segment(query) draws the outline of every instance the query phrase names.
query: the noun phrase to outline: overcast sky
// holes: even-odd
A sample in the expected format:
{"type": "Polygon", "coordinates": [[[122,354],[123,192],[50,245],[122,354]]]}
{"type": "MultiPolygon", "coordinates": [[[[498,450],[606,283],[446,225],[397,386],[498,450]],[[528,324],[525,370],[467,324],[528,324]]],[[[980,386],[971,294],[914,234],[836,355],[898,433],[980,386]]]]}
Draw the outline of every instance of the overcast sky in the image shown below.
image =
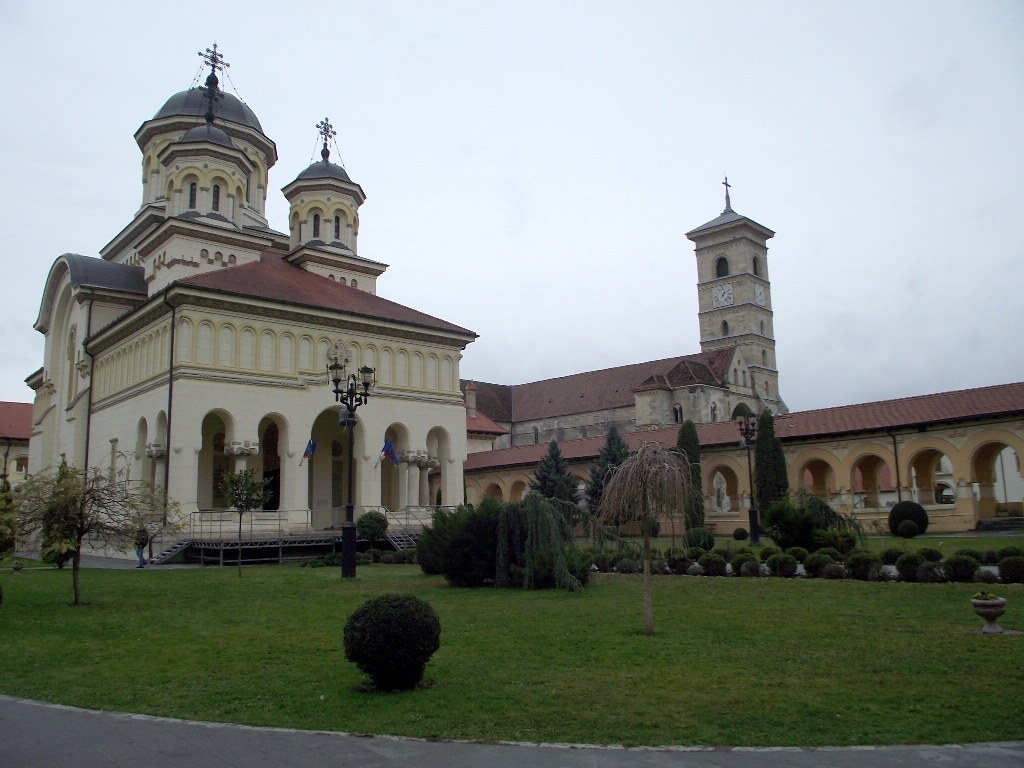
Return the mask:
{"type": "Polygon", "coordinates": [[[230,66],[231,81],[279,148],[267,207],[271,226],[286,229],[287,205],[280,192],[314,157],[316,121],[331,117],[345,166],[369,197],[361,210],[360,255],[391,265],[378,284],[378,294],[475,330],[481,337],[464,351],[462,377],[510,384],[699,351],[695,258],[685,232],[717,216],[723,207],[722,174],[729,173],[734,209],[777,232],[769,252],[781,393],[792,410],[1024,380],[1024,3],[574,3],[503,3],[0,3],[0,67],[4,73],[0,139],[0,400],[31,400],[23,379],[41,365],[43,337],[31,328],[52,260],[65,251],[94,255],[129,221],[141,202],[141,157],[132,133],[174,93],[189,87],[200,65],[196,53],[217,41],[230,66]]]}

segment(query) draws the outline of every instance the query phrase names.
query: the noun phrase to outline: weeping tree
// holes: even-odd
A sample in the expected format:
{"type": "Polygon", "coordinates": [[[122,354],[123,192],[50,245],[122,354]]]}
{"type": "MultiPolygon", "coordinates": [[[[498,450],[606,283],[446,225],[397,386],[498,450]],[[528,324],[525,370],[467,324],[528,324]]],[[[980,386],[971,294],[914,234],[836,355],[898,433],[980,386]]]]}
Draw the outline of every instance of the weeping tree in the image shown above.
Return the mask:
{"type": "Polygon", "coordinates": [[[644,443],[637,452],[631,455],[615,470],[606,486],[597,514],[602,522],[613,525],[621,525],[628,522],[639,522],[643,531],[644,587],[644,614],[646,635],[652,635],[654,630],[650,585],[651,570],[650,559],[650,538],[651,524],[660,517],[676,518],[685,507],[692,492],[689,467],[674,450],[667,449],[656,443],[644,443]]]}
{"type": "Polygon", "coordinates": [[[239,516],[238,541],[238,577],[242,577],[242,524],[243,516],[256,509],[262,508],[269,498],[267,487],[272,478],[259,478],[260,471],[257,467],[230,473],[225,473],[220,484],[220,491],[239,516]]]}
{"type": "Polygon", "coordinates": [[[519,502],[502,506],[498,514],[496,569],[496,587],[522,586],[527,589],[537,589],[552,586],[545,579],[552,574],[554,585],[573,591],[580,591],[584,585],[580,578],[572,573],[568,556],[575,551],[572,527],[574,505],[557,499],[548,499],[532,491],[519,502]]]}

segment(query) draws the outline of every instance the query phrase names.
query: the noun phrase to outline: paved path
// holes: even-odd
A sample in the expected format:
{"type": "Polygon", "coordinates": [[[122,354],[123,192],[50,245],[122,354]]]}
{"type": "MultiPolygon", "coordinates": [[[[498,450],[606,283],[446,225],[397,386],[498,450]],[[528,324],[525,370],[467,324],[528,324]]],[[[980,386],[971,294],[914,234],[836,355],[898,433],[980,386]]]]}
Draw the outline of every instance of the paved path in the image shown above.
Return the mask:
{"type": "Polygon", "coordinates": [[[375,768],[627,768],[675,766],[682,768],[935,768],[1018,768],[1024,765],[1024,741],[963,746],[807,749],[655,749],[569,748],[552,746],[494,745],[353,736],[344,734],[200,723],[136,715],[89,711],[0,696],[0,766],[7,768],[332,768],[343,766],[375,768]]]}

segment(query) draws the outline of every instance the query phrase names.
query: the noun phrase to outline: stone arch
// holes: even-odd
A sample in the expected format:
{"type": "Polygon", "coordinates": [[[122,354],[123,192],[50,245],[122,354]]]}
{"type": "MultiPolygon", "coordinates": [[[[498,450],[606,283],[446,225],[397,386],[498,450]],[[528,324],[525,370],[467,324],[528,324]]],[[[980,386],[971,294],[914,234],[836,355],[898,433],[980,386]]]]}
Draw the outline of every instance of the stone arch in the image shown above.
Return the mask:
{"type": "Polygon", "coordinates": [[[217,365],[223,367],[235,367],[236,361],[235,347],[236,345],[236,332],[234,326],[229,323],[222,323],[219,328],[217,344],[217,365]]]}
{"type": "Polygon", "coordinates": [[[312,337],[308,335],[301,335],[299,342],[299,352],[298,365],[299,369],[308,371],[313,369],[313,356],[314,343],[312,337]]]}
{"type": "Polygon", "coordinates": [[[753,274],[756,276],[761,276],[760,261],[759,257],[755,255],[752,260],[753,270],[753,274]]]}
{"type": "Polygon", "coordinates": [[[727,514],[739,511],[740,492],[738,475],[736,468],[725,462],[713,464],[706,472],[706,479],[703,487],[707,489],[707,505],[711,510],[720,514],[727,514]]]}
{"type": "Polygon", "coordinates": [[[354,478],[348,478],[348,426],[338,423],[343,410],[338,406],[332,406],[322,411],[313,422],[311,429],[311,439],[317,443],[317,449],[307,461],[308,503],[311,511],[313,527],[318,530],[340,528],[344,520],[344,509],[348,496],[349,482],[353,485],[355,506],[361,505],[359,489],[360,458],[364,451],[365,436],[364,427],[357,410],[354,431],[354,478]]]}
{"type": "Polygon", "coordinates": [[[256,366],[256,331],[251,327],[246,326],[242,328],[239,334],[238,349],[238,363],[239,367],[249,370],[255,370],[256,366]]]}
{"type": "Polygon", "coordinates": [[[234,470],[234,458],[225,453],[225,449],[231,445],[234,435],[234,420],[230,413],[221,409],[208,411],[201,422],[201,447],[197,457],[198,465],[197,504],[200,511],[227,509],[228,503],[219,488],[223,475],[234,470]]]}
{"type": "Polygon", "coordinates": [[[270,329],[264,329],[260,334],[259,357],[259,367],[261,371],[271,372],[275,371],[277,348],[277,342],[275,334],[270,329]]]}
{"type": "Polygon", "coordinates": [[[978,516],[982,518],[998,517],[1000,504],[1005,505],[1007,510],[1018,506],[1024,512],[1024,500],[1010,489],[1019,488],[1023,477],[1021,451],[1014,445],[1018,440],[989,439],[978,444],[970,454],[970,479],[975,489],[978,516]]]}
{"type": "Polygon", "coordinates": [[[197,334],[197,340],[196,359],[199,364],[212,365],[214,361],[215,339],[215,332],[213,324],[208,321],[203,321],[199,323],[197,334]]]}
{"type": "Polygon", "coordinates": [[[906,483],[911,486],[912,499],[924,506],[946,503],[955,503],[955,495],[950,502],[947,492],[956,487],[956,468],[951,457],[956,452],[944,450],[937,446],[925,446],[913,451],[907,461],[906,483]]]}
{"type": "Polygon", "coordinates": [[[728,260],[724,255],[716,260],[715,265],[716,278],[727,277],[730,273],[730,269],[728,260]]]}
{"type": "Polygon", "coordinates": [[[289,333],[285,333],[281,335],[279,342],[279,363],[278,370],[282,373],[294,374],[295,368],[295,340],[293,335],[289,333]]]}
{"type": "Polygon", "coordinates": [[[388,346],[381,349],[380,358],[380,364],[378,372],[378,378],[381,384],[390,385],[393,383],[394,376],[393,367],[394,353],[388,346]]]}
{"type": "Polygon", "coordinates": [[[890,494],[895,492],[895,480],[890,469],[891,461],[891,453],[883,454],[872,446],[872,450],[863,450],[847,462],[849,469],[848,486],[854,498],[854,509],[863,508],[875,509],[884,507],[882,494],[890,494]]]}
{"type": "Polygon", "coordinates": [[[146,451],[149,436],[148,423],[145,417],[141,417],[137,423],[136,438],[133,456],[135,467],[137,470],[135,479],[140,480],[147,481],[151,480],[151,460],[147,458],[146,451]]]}
{"type": "Polygon", "coordinates": [[[526,482],[522,480],[516,480],[511,485],[509,491],[509,502],[519,502],[525,495],[528,487],[526,482]]]}
{"type": "Polygon", "coordinates": [[[289,437],[288,422],[280,413],[269,413],[261,419],[258,427],[259,445],[258,462],[263,479],[269,481],[267,485],[268,498],[263,507],[264,510],[279,510],[283,492],[282,451],[286,456],[289,437]]]}
{"type": "MultiPolygon", "coordinates": [[[[402,503],[404,494],[408,489],[408,481],[403,485],[403,479],[407,477],[406,472],[410,471],[409,465],[395,464],[393,460],[385,455],[381,457],[381,504],[393,511],[400,509],[408,505],[402,503]]],[[[409,430],[403,423],[395,422],[388,426],[384,434],[385,441],[389,441],[393,444],[396,454],[401,454],[409,450],[410,446],[409,430]]]]}
{"type": "Polygon", "coordinates": [[[831,461],[820,456],[816,456],[803,460],[797,473],[798,487],[804,488],[810,493],[824,500],[828,501],[831,495],[837,492],[836,479],[836,472],[831,461]]]}
{"type": "Polygon", "coordinates": [[[484,496],[487,498],[491,498],[504,499],[504,493],[498,482],[491,482],[484,488],[484,496]]]}
{"type": "Polygon", "coordinates": [[[453,391],[455,381],[453,373],[454,369],[454,362],[452,358],[446,355],[442,358],[441,365],[441,389],[444,391],[453,391]]]}

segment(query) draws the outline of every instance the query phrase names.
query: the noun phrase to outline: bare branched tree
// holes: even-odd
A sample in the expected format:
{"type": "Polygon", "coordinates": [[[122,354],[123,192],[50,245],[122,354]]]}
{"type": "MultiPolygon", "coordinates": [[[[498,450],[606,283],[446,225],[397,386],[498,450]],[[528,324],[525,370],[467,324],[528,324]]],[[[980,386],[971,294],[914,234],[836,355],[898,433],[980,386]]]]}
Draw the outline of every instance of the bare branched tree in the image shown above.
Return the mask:
{"type": "Polygon", "coordinates": [[[650,534],[653,521],[666,518],[673,519],[682,517],[692,491],[689,468],[685,456],[655,443],[644,443],[637,451],[629,456],[615,469],[605,487],[597,512],[598,519],[607,524],[619,526],[628,522],[640,522],[643,533],[644,586],[644,613],[646,634],[651,635],[654,631],[651,591],[650,534]]]}
{"type": "Polygon", "coordinates": [[[88,544],[92,549],[111,548],[122,553],[132,546],[141,527],[151,532],[172,532],[180,526],[178,505],[165,499],[162,489],[151,484],[133,481],[130,475],[131,459],[125,454],[118,454],[110,471],[104,471],[94,467],[87,472],[66,464],[60,465],[55,471],[39,473],[28,477],[15,491],[18,535],[25,540],[39,537],[42,554],[72,559],[73,605],[82,605],[79,575],[82,547],[88,544]]]}

